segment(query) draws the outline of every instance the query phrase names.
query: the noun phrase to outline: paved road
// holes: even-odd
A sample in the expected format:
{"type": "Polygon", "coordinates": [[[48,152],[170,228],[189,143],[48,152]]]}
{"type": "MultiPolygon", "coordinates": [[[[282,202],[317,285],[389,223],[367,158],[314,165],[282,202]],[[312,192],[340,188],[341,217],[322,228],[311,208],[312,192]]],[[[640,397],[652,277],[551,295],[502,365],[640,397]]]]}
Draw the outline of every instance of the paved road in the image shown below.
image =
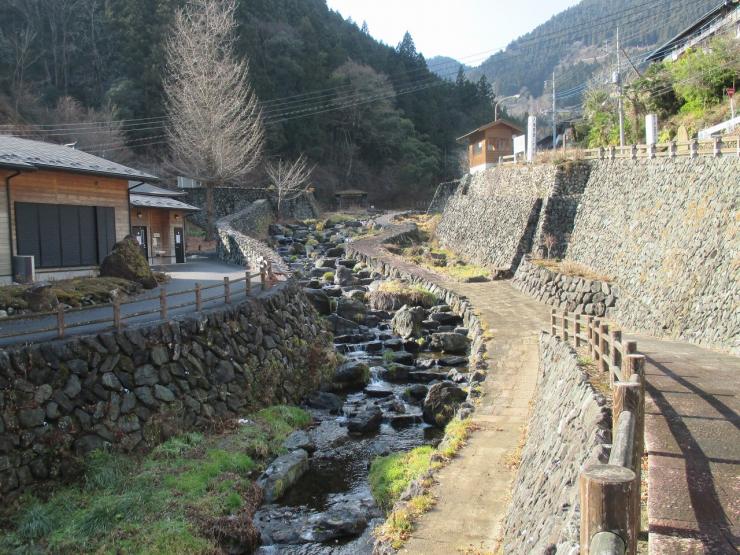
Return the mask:
{"type": "MultiPolygon", "coordinates": [[[[205,258],[183,264],[164,266],[158,269],[169,274],[172,280],[163,286],[169,293],[193,289],[198,282],[203,286],[222,284],[225,276],[233,280],[245,277],[244,268],[205,258]]],[[[49,316],[41,318],[33,318],[11,321],[0,321],[0,336],[10,332],[25,332],[24,336],[11,338],[0,338],[0,346],[7,346],[22,343],[39,342],[57,338],[56,331],[37,333],[37,330],[56,326],[56,317],[49,316]]],[[[121,310],[122,317],[140,312],[159,309],[159,290],[142,292],[139,300],[130,304],[122,305],[121,310]]],[[[108,318],[112,320],[112,306],[107,305],[80,312],[72,312],[65,315],[65,325],[108,318]]],[[[203,307],[207,309],[215,308],[224,304],[223,287],[203,291],[203,307]]],[[[85,325],[67,330],[66,336],[91,334],[112,328],[112,323],[85,325]]],[[[124,321],[129,325],[160,321],[159,313],[137,316],[124,321]]],[[[194,300],[194,293],[184,293],[169,296],[167,300],[171,307],[194,300]]],[[[244,281],[231,286],[232,303],[245,298],[246,294],[244,281]]],[[[169,316],[177,316],[194,312],[195,306],[169,309],[169,316]]],[[[259,278],[254,278],[252,282],[254,291],[259,291],[259,278]]]]}
{"type": "Polygon", "coordinates": [[[737,554],[740,545],[740,358],[704,349],[695,345],[637,336],[638,348],[646,357],[646,441],[649,468],[648,481],[649,550],[652,555],[693,554],[737,554]]]}

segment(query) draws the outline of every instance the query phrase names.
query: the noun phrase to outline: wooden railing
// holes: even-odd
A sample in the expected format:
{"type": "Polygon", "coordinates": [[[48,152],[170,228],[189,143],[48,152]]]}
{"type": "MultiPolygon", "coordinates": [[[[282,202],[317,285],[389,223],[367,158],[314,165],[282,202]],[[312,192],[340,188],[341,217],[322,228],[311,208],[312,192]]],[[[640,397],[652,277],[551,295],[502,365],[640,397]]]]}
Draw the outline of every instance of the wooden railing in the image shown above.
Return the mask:
{"type": "Polygon", "coordinates": [[[740,136],[736,137],[717,138],[702,140],[694,139],[688,142],[673,142],[650,145],[634,145],[603,147],[583,150],[583,157],[587,159],[598,159],[602,160],[652,158],[674,158],[680,156],[687,156],[693,158],[700,156],[720,156],[727,155],[740,157],[740,136]]]}
{"type": "Polygon", "coordinates": [[[110,324],[118,331],[122,330],[126,321],[144,316],[158,314],[160,319],[167,320],[170,311],[193,306],[198,313],[203,309],[203,304],[222,299],[225,304],[232,304],[232,286],[244,282],[247,296],[251,291],[251,279],[260,276],[261,290],[268,290],[279,280],[269,261],[262,261],[259,273],[251,273],[247,267],[244,277],[232,280],[227,276],[223,277],[223,282],[204,286],[196,282],[195,288],[168,292],[165,286],[161,286],[157,296],[139,297],[124,301],[117,297],[108,305],[94,305],[66,310],[61,303],[56,310],[31,314],[14,315],[3,319],[0,323],[4,326],[15,321],[27,322],[46,318],[50,316],[55,317],[55,324],[42,327],[29,327],[25,329],[13,329],[0,333],[0,339],[17,338],[56,331],[56,338],[64,338],[69,330],[82,327],[110,324]],[[107,306],[111,308],[111,315],[95,319],[68,322],[68,316],[102,309],[107,306]],[[154,300],[160,301],[157,307],[125,314],[120,311],[122,307],[154,300]],[[193,295],[192,299],[174,304],[170,304],[170,298],[193,295]],[[217,295],[204,296],[204,292],[219,290],[217,295]]]}
{"type": "Polygon", "coordinates": [[[551,334],[574,344],[577,349],[585,349],[601,372],[608,373],[613,398],[612,411],[612,444],[608,464],[597,463],[587,464],[580,473],[579,481],[581,512],[580,539],[581,554],[635,555],[640,530],[641,496],[641,460],[644,447],[644,356],[637,353],[637,342],[623,340],[622,332],[597,318],[567,313],[559,313],[553,309],[551,315],[551,334]]]}

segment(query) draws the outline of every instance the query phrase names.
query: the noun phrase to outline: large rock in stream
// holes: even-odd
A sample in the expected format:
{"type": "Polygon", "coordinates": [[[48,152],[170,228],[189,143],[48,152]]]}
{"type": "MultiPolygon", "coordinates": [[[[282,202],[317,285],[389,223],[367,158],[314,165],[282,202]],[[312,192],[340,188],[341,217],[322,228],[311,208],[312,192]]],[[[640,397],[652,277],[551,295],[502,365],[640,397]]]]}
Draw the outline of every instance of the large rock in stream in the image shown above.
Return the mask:
{"type": "Polygon", "coordinates": [[[331,314],[331,305],[329,297],[326,292],[320,289],[316,289],[304,288],[304,292],[307,297],[319,314],[323,315],[327,315],[331,314]]]}
{"type": "Polygon", "coordinates": [[[398,310],[391,321],[391,325],[394,332],[403,338],[407,339],[419,333],[421,326],[421,322],[426,318],[426,313],[424,309],[420,307],[412,307],[404,306],[398,310]]]}
{"type": "Polygon", "coordinates": [[[465,401],[467,396],[466,392],[455,384],[449,381],[444,381],[431,386],[423,402],[423,418],[426,423],[442,428],[448,424],[453,418],[458,407],[465,401]]]}
{"type": "Polygon", "coordinates": [[[298,481],[309,468],[308,456],[308,452],[300,448],[285,455],[279,457],[273,461],[258,479],[257,484],[264,490],[264,499],[266,503],[272,503],[279,499],[290,487],[298,481]]]}
{"type": "Polygon", "coordinates": [[[452,332],[433,333],[430,346],[433,350],[440,350],[446,353],[455,354],[463,354],[467,352],[468,346],[468,341],[466,336],[452,332]]]}
{"type": "Polygon", "coordinates": [[[329,388],[341,392],[350,391],[357,391],[361,390],[369,383],[370,377],[369,367],[365,363],[358,361],[350,361],[344,363],[335,370],[333,381],[329,388]]]}

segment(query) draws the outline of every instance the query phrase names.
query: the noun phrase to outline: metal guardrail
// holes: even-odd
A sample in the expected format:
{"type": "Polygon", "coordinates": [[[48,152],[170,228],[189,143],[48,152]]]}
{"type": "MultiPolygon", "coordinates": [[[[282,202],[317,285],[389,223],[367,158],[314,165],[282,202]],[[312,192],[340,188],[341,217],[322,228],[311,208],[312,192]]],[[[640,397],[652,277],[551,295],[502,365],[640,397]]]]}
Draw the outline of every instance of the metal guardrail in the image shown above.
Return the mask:
{"type": "Polygon", "coordinates": [[[638,344],[633,341],[623,341],[621,329],[610,329],[610,325],[590,316],[583,318],[579,314],[559,313],[553,309],[551,313],[551,333],[567,342],[572,341],[576,348],[586,348],[600,370],[609,374],[612,397],[612,444],[608,464],[597,463],[587,464],[580,473],[579,482],[581,512],[580,535],[581,554],[616,555],[635,555],[641,520],[641,460],[644,447],[644,400],[645,396],[644,373],[645,357],[636,353],[638,344]]]}
{"type": "Polygon", "coordinates": [[[159,295],[140,298],[136,298],[123,302],[117,297],[108,305],[111,309],[111,315],[103,318],[67,323],[68,315],[102,309],[107,305],[95,305],[77,308],[65,311],[63,305],[59,305],[57,310],[37,313],[12,316],[2,320],[3,324],[15,321],[24,321],[40,319],[52,316],[56,318],[55,325],[21,330],[14,330],[0,334],[0,339],[21,338],[25,336],[56,331],[56,338],[64,338],[68,330],[76,328],[100,324],[110,324],[118,331],[122,331],[126,320],[159,313],[160,319],[167,320],[169,311],[194,306],[197,313],[203,310],[203,303],[221,299],[227,304],[232,304],[231,286],[244,282],[246,295],[251,292],[251,279],[260,276],[261,290],[269,290],[278,280],[278,273],[273,272],[270,261],[262,261],[259,273],[250,273],[248,267],[245,272],[245,277],[234,280],[225,275],[222,283],[204,286],[198,283],[191,289],[168,292],[164,286],[160,286],[159,295]],[[121,307],[159,299],[159,306],[155,308],[122,315],[121,307]],[[193,300],[169,305],[170,298],[193,294],[193,300]],[[203,293],[220,288],[221,293],[204,298],[203,293]]]}

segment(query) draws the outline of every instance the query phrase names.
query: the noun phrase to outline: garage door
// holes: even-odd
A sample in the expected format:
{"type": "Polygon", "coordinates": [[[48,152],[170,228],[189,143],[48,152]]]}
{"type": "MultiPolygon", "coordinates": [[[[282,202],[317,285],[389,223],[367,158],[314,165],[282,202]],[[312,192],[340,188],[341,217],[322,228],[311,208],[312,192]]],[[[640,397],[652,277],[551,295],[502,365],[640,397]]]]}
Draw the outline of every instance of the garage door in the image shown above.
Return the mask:
{"type": "Polygon", "coordinates": [[[111,207],[104,207],[27,203],[15,203],[17,251],[22,255],[34,255],[37,268],[75,267],[99,264],[112,249],[115,239],[115,210],[111,207]]]}

